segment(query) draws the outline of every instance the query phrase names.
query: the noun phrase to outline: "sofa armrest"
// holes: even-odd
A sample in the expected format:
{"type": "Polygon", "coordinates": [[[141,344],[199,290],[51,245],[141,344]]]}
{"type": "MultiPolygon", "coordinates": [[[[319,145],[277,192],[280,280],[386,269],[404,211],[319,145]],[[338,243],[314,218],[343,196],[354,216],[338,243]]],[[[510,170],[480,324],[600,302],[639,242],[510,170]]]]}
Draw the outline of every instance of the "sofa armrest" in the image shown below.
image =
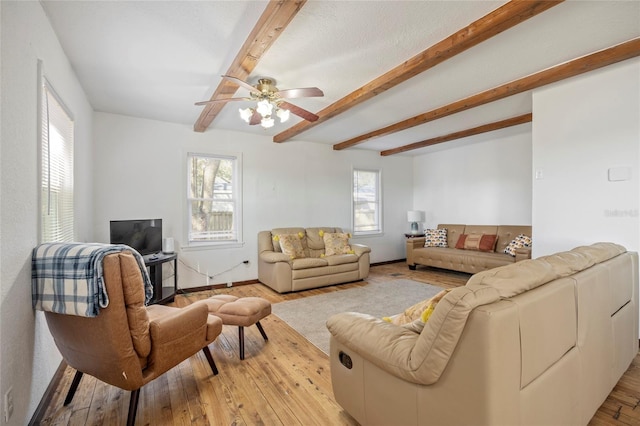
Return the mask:
{"type": "Polygon", "coordinates": [[[419,248],[424,247],[426,239],[425,237],[417,237],[413,238],[406,238],[406,262],[412,269],[415,268],[415,263],[413,250],[419,248]]]}
{"type": "Polygon", "coordinates": [[[531,248],[529,247],[525,247],[521,248],[517,248],[515,252],[516,253],[515,260],[516,262],[524,260],[531,259],[531,248]]]}
{"type": "Polygon", "coordinates": [[[259,259],[267,263],[288,262],[292,259],[285,254],[280,252],[266,251],[259,254],[259,259]]]}
{"type": "Polygon", "coordinates": [[[402,379],[416,383],[416,379],[413,375],[410,366],[411,355],[416,342],[420,335],[406,328],[392,324],[370,315],[352,312],[347,312],[334,315],[329,318],[326,325],[333,337],[341,344],[387,372],[402,379]]]}
{"type": "Polygon", "coordinates": [[[195,304],[180,308],[167,307],[160,305],[152,305],[147,308],[150,318],[150,334],[153,346],[178,339],[186,334],[192,333],[195,328],[207,324],[208,310],[205,306],[195,304]]]}
{"type": "Polygon", "coordinates": [[[152,305],[147,308],[150,320],[149,326],[151,341],[151,350],[148,360],[148,370],[157,377],[168,370],[199,351],[207,344],[208,310],[206,306],[201,304],[195,304],[182,308],[178,308],[161,305],[152,305]]]}
{"type": "Polygon", "coordinates": [[[356,244],[352,243],[350,245],[355,254],[359,257],[366,253],[370,253],[371,251],[370,247],[360,244],[356,244]]]}

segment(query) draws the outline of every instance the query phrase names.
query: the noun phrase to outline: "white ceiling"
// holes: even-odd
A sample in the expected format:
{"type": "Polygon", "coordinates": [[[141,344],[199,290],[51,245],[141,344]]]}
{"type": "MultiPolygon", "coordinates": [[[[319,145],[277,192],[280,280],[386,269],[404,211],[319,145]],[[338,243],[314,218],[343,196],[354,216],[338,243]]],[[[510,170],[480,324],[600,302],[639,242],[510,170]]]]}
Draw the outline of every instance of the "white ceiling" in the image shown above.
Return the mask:
{"type": "MultiPolygon", "coordinates": [[[[95,110],[194,126],[202,109],[193,102],[209,99],[265,8],[268,1],[60,1],[42,0],[43,5],[66,53],[95,110]]],[[[308,0],[270,49],[263,56],[248,81],[252,84],[261,76],[275,77],[279,89],[316,86],[324,91],[325,97],[298,99],[291,102],[313,112],[318,112],[358,88],[502,5],[505,1],[350,1],[308,0]]],[[[560,4],[317,126],[298,135],[286,143],[302,140],[332,145],[575,58],[640,36],[640,1],[596,1],[574,0],[560,4]]],[[[384,150],[511,117],[531,111],[531,93],[524,93],[396,133],[370,140],[351,149],[384,150]]],[[[235,101],[224,108],[208,129],[228,129],[272,136],[288,128],[300,120],[296,118],[267,130],[246,124],[239,118],[238,107],[247,105],[235,101]]],[[[416,155],[435,148],[431,147],[407,152],[401,155],[416,155]]],[[[241,88],[237,94],[243,97],[247,92],[241,88]]]]}

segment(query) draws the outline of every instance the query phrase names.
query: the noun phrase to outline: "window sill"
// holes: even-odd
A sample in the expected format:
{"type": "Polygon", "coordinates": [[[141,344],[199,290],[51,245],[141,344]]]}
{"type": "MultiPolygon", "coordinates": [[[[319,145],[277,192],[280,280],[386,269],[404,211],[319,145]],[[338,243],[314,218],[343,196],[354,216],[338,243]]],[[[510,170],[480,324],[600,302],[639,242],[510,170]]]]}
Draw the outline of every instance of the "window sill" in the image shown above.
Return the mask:
{"type": "Polygon", "coordinates": [[[192,251],[210,250],[239,248],[243,247],[245,243],[243,242],[233,241],[235,242],[225,242],[215,243],[211,242],[193,243],[189,245],[181,247],[181,251],[187,252],[192,251]]]}
{"type": "Polygon", "coordinates": [[[369,233],[366,233],[352,234],[352,238],[356,239],[363,238],[373,238],[382,237],[384,236],[384,232],[373,232],[369,233]]]}

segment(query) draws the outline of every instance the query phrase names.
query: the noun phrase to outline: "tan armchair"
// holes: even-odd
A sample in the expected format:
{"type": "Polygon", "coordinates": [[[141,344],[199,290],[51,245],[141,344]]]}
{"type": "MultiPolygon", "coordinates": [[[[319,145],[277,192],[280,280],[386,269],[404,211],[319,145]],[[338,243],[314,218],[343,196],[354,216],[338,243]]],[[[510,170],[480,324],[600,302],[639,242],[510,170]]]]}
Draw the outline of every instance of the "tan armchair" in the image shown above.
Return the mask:
{"type": "Polygon", "coordinates": [[[131,392],[127,424],[134,425],[140,388],[202,349],[214,373],[218,372],[208,347],[222,331],[222,320],[209,314],[205,305],[192,305],[181,309],[160,305],[144,306],[145,295],[141,271],[132,253],[125,251],[105,256],[103,263],[104,282],[109,298],[109,305],[101,310],[95,318],[44,312],[51,333],[65,361],[77,371],[64,403],[69,405],[84,372],[102,381],[131,392]]]}

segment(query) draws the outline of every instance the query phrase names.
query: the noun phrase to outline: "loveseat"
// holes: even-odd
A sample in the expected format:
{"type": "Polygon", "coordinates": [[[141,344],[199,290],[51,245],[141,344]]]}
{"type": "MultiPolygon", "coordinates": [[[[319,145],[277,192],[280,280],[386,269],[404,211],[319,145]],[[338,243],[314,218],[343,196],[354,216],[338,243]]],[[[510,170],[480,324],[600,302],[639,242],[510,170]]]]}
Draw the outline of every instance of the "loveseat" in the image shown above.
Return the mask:
{"type": "Polygon", "coordinates": [[[390,424],[477,425],[586,425],[626,370],[638,352],[638,255],[612,243],[597,244],[489,270],[472,276],[465,286],[452,289],[439,303],[419,333],[406,326],[399,326],[365,314],[343,313],[332,316],[326,324],[330,332],[330,364],[333,389],[337,402],[362,425],[390,424]]]}
{"type": "Polygon", "coordinates": [[[531,226],[440,224],[433,230],[426,230],[426,237],[408,238],[406,242],[406,261],[410,269],[415,270],[417,265],[421,265],[441,268],[474,274],[489,269],[510,264],[522,260],[531,258],[531,226]],[[516,244],[512,242],[522,235],[522,240],[530,243],[516,244]],[[511,254],[504,254],[508,246],[511,254]]]}
{"type": "Polygon", "coordinates": [[[308,228],[293,227],[289,228],[278,228],[267,231],[261,231],[258,235],[258,277],[259,281],[280,293],[296,291],[361,280],[368,276],[370,264],[370,248],[364,245],[348,242],[348,234],[343,233],[342,228],[326,227],[308,228]],[[283,253],[283,240],[300,244],[298,253],[283,253]],[[324,241],[339,241],[343,243],[342,248],[335,244],[340,250],[327,251],[324,241]]]}

